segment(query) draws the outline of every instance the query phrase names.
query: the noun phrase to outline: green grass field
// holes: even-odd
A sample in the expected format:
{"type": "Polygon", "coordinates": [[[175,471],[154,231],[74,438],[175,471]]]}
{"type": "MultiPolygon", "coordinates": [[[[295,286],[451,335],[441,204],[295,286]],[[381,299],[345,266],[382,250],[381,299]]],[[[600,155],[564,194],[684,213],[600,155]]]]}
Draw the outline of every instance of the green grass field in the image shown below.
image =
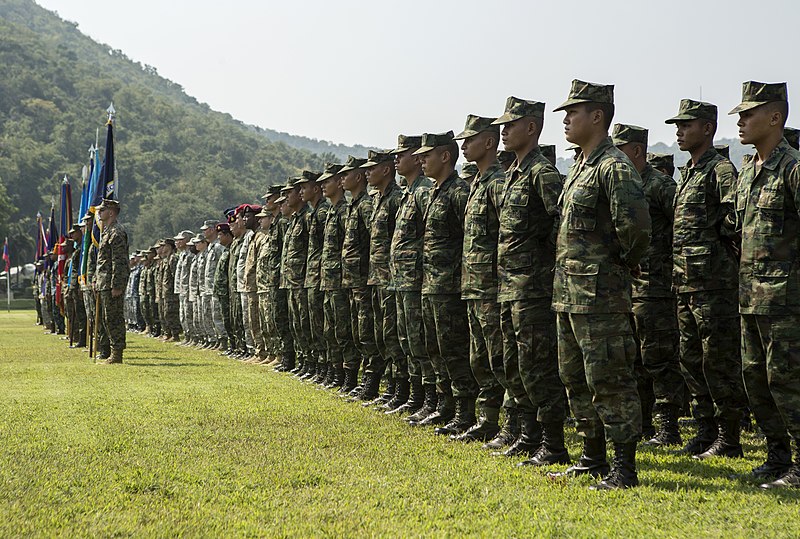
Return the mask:
{"type": "MultiPolygon", "coordinates": [[[[644,448],[639,455],[640,489],[608,493],[588,491],[589,479],[553,483],[540,471],[514,468],[515,461],[490,456],[477,445],[457,444],[342,399],[329,392],[263,367],[244,365],[211,352],[189,350],[138,336],[129,336],[125,366],[95,366],[83,351],[70,350],[57,336],[44,335],[30,311],[0,313],[0,537],[35,536],[97,537],[114,536],[324,536],[663,537],[800,537],[800,492],[760,492],[753,480],[729,477],[746,473],[765,457],[761,442],[750,436],[745,438],[746,459],[700,463],[644,448]]],[[[579,442],[571,429],[567,439],[573,458],[579,455],[579,442]]]]}

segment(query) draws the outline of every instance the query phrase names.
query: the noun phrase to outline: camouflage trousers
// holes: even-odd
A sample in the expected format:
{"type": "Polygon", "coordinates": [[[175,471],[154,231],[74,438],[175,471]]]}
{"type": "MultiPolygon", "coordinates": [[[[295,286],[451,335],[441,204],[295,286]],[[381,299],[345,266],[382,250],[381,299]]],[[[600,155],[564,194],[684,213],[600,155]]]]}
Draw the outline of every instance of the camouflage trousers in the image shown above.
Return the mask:
{"type": "Polygon", "coordinates": [[[503,403],[506,383],[503,361],[503,342],[500,325],[500,305],[495,298],[466,300],[470,343],[470,364],[473,375],[479,387],[477,402],[481,409],[488,408],[499,409],[503,403]]]}
{"type": "Polygon", "coordinates": [[[210,324],[208,328],[209,335],[218,339],[223,338],[225,333],[225,327],[222,316],[222,310],[218,298],[214,294],[209,296],[203,296],[204,305],[207,299],[208,300],[207,313],[210,324]]]}
{"type": "Polygon", "coordinates": [[[422,297],[420,291],[404,291],[395,293],[397,316],[397,329],[400,346],[407,358],[410,378],[421,377],[423,384],[436,385],[436,374],[431,361],[427,354],[424,324],[422,312],[422,297]]]}
{"type": "MultiPolygon", "coordinates": [[[[83,298],[83,303],[85,310],[85,315],[87,323],[87,327],[94,324],[94,318],[95,304],[96,300],[94,292],[87,288],[81,290],[83,298]]],[[[144,308],[143,310],[143,316],[144,314],[144,308]]]]}
{"type": "Polygon", "coordinates": [[[741,339],[742,369],[748,399],[757,424],[768,439],[785,439],[788,433],[800,444],[800,314],[774,315],[750,315],[742,314],[741,319],[742,334],[741,339]]]}
{"type": "Polygon", "coordinates": [[[450,294],[423,295],[423,317],[425,328],[426,347],[437,375],[437,385],[440,392],[449,393],[451,390],[454,397],[473,398],[477,397],[478,387],[470,367],[468,326],[466,304],[458,295],[450,294]]]}
{"type": "Polygon", "coordinates": [[[272,316],[270,310],[274,304],[273,289],[268,289],[258,292],[258,303],[262,337],[266,351],[269,356],[277,357],[280,352],[280,348],[277,335],[277,332],[273,326],[272,316]]]}
{"type": "Polygon", "coordinates": [[[233,324],[231,318],[230,301],[229,296],[225,295],[223,296],[215,296],[215,300],[219,303],[224,329],[225,333],[222,337],[226,336],[229,342],[229,348],[235,348],[235,338],[233,324]]]}
{"type": "Polygon", "coordinates": [[[384,364],[383,357],[379,354],[375,338],[375,329],[372,293],[374,287],[366,287],[350,289],[350,300],[351,330],[357,354],[354,364],[345,364],[345,368],[354,370],[358,368],[360,361],[364,361],[364,374],[378,373],[383,374],[384,364]]]}
{"type": "Polygon", "coordinates": [[[175,294],[167,294],[166,297],[162,298],[164,323],[166,331],[174,336],[179,334],[181,330],[179,311],[179,297],[175,294]]]}
{"type": "MultiPolygon", "coordinates": [[[[266,349],[262,333],[258,294],[257,292],[245,292],[246,304],[248,311],[247,319],[249,323],[248,327],[250,339],[255,353],[258,357],[262,358],[266,357],[266,349]]],[[[213,328],[213,321],[210,321],[210,324],[213,328]]]]}
{"type": "Polygon", "coordinates": [[[550,307],[551,299],[538,298],[502,302],[500,317],[505,351],[504,358],[506,381],[514,397],[518,408],[525,413],[536,413],[539,423],[561,423],[566,417],[566,394],[564,386],[559,376],[559,341],[556,334],[556,324],[555,315],[550,307]]]}
{"type": "Polygon", "coordinates": [[[329,362],[336,368],[341,368],[345,365],[359,365],[359,360],[354,345],[352,334],[349,291],[344,289],[324,291],[324,335],[329,362]]]}
{"type": "Polygon", "coordinates": [[[401,348],[398,336],[397,321],[397,309],[395,293],[383,287],[376,286],[373,293],[374,327],[376,343],[379,353],[383,358],[386,370],[391,370],[390,376],[394,378],[408,379],[408,365],[406,357],[401,348]]]}
{"type": "Polygon", "coordinates": [[[626,313],[598,314],[579,314],[559,312],[557,316],[558,354],[559,374],[565,386],[572,411],[577,421],[576,429],[579,435],[590,438],[602,436],[604,427],[606,437],[614,443],[629,443],[638,441],[641,436],[642,425],[641,406],[633,370],[636,353],[636,346],[630,321],[630,315],[626,313]]]}
{"type": "Polygon", "coordinates": [[[242,321],[242,336],[247,350],[252,353],[254,350],[254,344],[250,316],[252,312],[249,303],[249,297],[247,292],[239,292],[238,294],[239,301],[241,305],[242,321]]]}
{"type": "Polygon", "coordinates": [[[715,416],[725,419],[740,419],[747,404],[743,385],[740,343],[740,321],[738,313],[738,292],[734,290],[719,290],[693,293],[678,294],[678,321],[680,336],[680,358],[682,371],[692,397],[694,418],[710,418],[715,416]]]}
{"type": "Polygon", "coordinates": [[[204,336],[202,331],[203,323],[203,313],[201,299],[199,296],[195,296],[195,300],[189,301],[192,318],[192,328],[193,336],[199,338],[204,336]]]}
{"type": "Polygon", "coordinates": [[[246,346],[244,336],[244,323],[242,309],[242,303],[240,295],[238,292],[233,292],[229,297],[230,316],[235,348],[240,352],[246,352],[246,346]]]}
{"type": "Polygon", "coordinates": [[[655,397],[655,404],[660,405],[684,406],[684,379],[680,369],[678,328],[677,324],[676,303],[673,298],[636,298],[633,303],[633,322],[639,353],[636,371],[639,387],[645,386],[655,397]]]}
{"type": "Polygon", "coordinates": [[[273,288],[270,295],[272,303],[269,310],[271,318],[272,325],[279,339],[280,347],[280,357],[290,360],[295,359],[295,350],[289,312],[288,293],[287,289],[273,288]]]}
{"type": "Polygon", "coordinates": [[[188,294],[184,293],[179,293],[179,315],[182,329],[185,335],[190,336],[194,334],[193,327],[193,321],[189,309],[189,303],[188,294]]]}
{"type": "Polygon", "coordinates": [[[309,347],[312,355],[311,357],[313,361],[327,363],[327,358],[324,333],[325,329],[324,300],[324,293],[317,287],[307,289],[307,304],[306,308],[309,314],[309,347]]]}
{"type": "Polygon", "coordinates": [[[290,327],[294,344],[295,354],[304,361],[309,360],[311,355],[310,340],[310,324],[307,299],[307,289],[301,288],[293,288],[288,290],[288,298],[289,314],[291,323],[290,327]]]}
{"type": "Polygon", "coordinates": [[[82,293],[78,290],[71,290],[69,294],[65,297],[65,303],[67,312],[70,319],[70,340],[77,344],[86,342],[86,313],[83,301],[82,293]]]}
{"type": "Polygon", "coordinates": [[[111,290],[104,290],[100,292],[100,312],[98,318],[104,330],[99,338],[98,346],[98,350],[119,349],[126,349],[126,326],[124,316],[124,296],[113,297],[111,290]]]}

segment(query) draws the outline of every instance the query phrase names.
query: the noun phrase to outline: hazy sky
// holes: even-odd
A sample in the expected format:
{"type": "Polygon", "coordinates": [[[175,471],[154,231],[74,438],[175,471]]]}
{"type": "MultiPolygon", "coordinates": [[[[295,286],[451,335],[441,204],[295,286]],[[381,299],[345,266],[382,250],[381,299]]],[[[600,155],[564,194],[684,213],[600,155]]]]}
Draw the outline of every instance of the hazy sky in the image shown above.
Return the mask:
{"type": "Polygon", "coordinates": [[[650,128],[650,141],[674,142],[674,128],[662,122],[676,113],[680,98],[700,98],[717,104],[721,112],[718,137],[736,137],[735,119],[725,114],[739,102],[743,80],[788,81],[791,103],[800,96],[800,71],[797,67],[799,2],[795,0],[727,1],[682,0],[596,1],[407,0],[399,2],[352,0],[339,1],[173,0],[36,0],[39,4],[77,23],[81,31],[138,61],[155,66],[161,75],[183,86],[188,94],[245,122],[290,133],[342,143],[394,147],[397,133],[413,134],[462,129],[466,115],[499,116],[509,95],[546,102],[545,130],[541,142],[566,148],[561,123],[564,114],[548,112],[565,100],[572,78],[615,85],[616,121],[650,128]]]}

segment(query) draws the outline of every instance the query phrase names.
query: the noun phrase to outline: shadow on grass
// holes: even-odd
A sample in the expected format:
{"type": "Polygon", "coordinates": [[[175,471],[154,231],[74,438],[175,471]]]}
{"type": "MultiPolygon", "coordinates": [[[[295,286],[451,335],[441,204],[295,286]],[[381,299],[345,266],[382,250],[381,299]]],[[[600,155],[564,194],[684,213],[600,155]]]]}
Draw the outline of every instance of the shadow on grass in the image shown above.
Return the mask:
{"type": "Polygon", "coordinates": [[[165,361],[167,358],[152,358],[144,361],[156,360],[160,362],[141,362],[141,360],[135,361],[126,361],[126,365],[137,367],[207,367],[208,363],[192,362],[165,361]]]}

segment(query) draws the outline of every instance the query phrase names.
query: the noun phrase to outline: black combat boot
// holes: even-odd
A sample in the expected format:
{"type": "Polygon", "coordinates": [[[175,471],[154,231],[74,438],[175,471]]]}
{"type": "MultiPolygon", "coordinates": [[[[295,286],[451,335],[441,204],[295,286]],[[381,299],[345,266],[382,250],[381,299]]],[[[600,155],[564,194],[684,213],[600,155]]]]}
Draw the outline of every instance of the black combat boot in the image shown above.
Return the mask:
{"type": "Polygon", "coordinates": [[[482,449],[498,450],[513,444],[519,436],[520,429],[519,420],[519,416],[517,408],[505,408],[505,420],[503,426],[497,435],[487,443],[483,444],[482,449]]]}
{"type": "Polygon", "coordinates": [[[395,378],[395,390],[392,399],[382,406],[383,412],[390,412],[399,408],[408,401],[410,394],[410,381],[406,378],[395,378]]]}
{"type": "Polygon", "coordinates": [[[446,393],[437,393],[437,407],[435,411],[420,421],[413,424],[416,426],[436,426],[446,424],[455,417],[455,400],[449,388],[447,388],[446,393]]]}
{"type": "Polygon", "coordinates": [[[532,456],[540,447],[542,440],[542,430],[541,426],[536,419],[536,413],[520,412],[520,434],[516,441],[503,452],[495,452],[491,455],[508,457],[521,456],[532,456]]]}
{"type": "Polygon", "coordinates": [[[438,404],[438,396],[435,384],[422,384],[423,394],[423,405],[415,412],[406,417],[405,419],[410,425],[414,425],[427,417],[436,411],[438,404]]]}
{"type": "Polygon", "coordinates": [[[752,470],[753,476],[759,479],[771,479],[778,478],[785,474],[792,467],[792,460],[790,438],[777,439],[767,438],[767,458],[765,462],[752,470]]]}
{"type": "Polygon", "coordinates": [[[680,445],[682,441],[680,434],[678,421],[679,407],[675,405],[662,405],[659,410],[658,414],[659,422],[659,429],[655,436],[643,443],[646,446],[657,446],[680,445]]]}
{"type": "Polygon", "coordinates": [[[379,388],[381,376],[381,372],[371,372],[373,373],[366,374],[362,391],[357,397],[357,400],[369,402],[377,398],[379,394],[379,388]]]}
{"type": "Polygon", "coordinates": [[[408,382],[408,397],[404,403],[393,409],[389,409],[384,413],[387,415],[401,415],[405,413],[415,414],[424,404],[424,393],[421,376],[412,376],[408,382]]]}
{"type": "Polygon", "coordinates": [[[596,437],[583,439],[583,451],[577,463],[571,466],[563,472],[556,472],[548,474],[549,477],[554,478],[569,476],[576,476],[588,474],[594,477],[602,477],[609,473],[610,467],[606,457],[606,444],[604,435],[596,437]]]}
{"type": "Polygon", "coordinates": [[[546,466],[556,464],[571,464],[570,458],[564,443],[564,431],[563,422],[542,423],[543,436],[541,445],[533,457],[518,464],[518,466],[546,466]]]}
{"type": "MultiPolygon", "coordinates": [[[[800,445],[796,449],[795,463],[782,475],[777,479],[771,482],[765,483],[760,485],[760,488],[765,489],[775,489],[800,488],[800,445]]],[[[797,445],[799,441],[795,440],[795,444],[797,445]]]]}
{"type": "Polygon", "coordinates": [[[309,380],[315,377],[320,366],[316,361],[309,361],[309,366],[301,376],[299,376],[299,379],[304,380],[309,380]]]}
{"type": "Polygon", "coordinates": [[[741,427],[740,418],[734,419],[723,419],[719,424],[719,432],[717,438],[705,452],[692,457],[697,460],[703,460],[708,458],[720,456],[734,458],[743,458],[743,450],[740,441],[740,433],[741,427]]]}
{"type": "Polygon", "coordinates": [[[703,453],[714,443],[718,432],[716,422],[713,418],[697,418],[697,434],[691,439],[687,443],[682,449],[676,452],[680,454],[695,455],[703,453]]]}
{"type": "Polygon", "coordinates": [[[499,409],[485,406],[484,405],[478,422],[467,430],[459,434],[454,434],[450,436],[451,440],[464,442],[481,441],[485,442],[494,438],[500,432],[499,421],[499,409]]]}
{"type": "Polygon", "coordinates": [[[347,395],[356,387],[357,383],[357,369],[350,369],[344,368],[344,377],[343,382],[339,390],[342,395],[347,395]]]}
{"type": "Polygon", "coordinates": [[[475,398],[471,397],[460,397],[456,399],[456,410],[454,418],[445,425],[435,429],[434,434],[448,436],[461,434],[471,428],[476,423],[475,408],[475,398]]]}
{"type": "Polygon", "coordinates": [[[317,371],[315,375],[311,381],[319,385],[323,385],[328,378],[330,364],[326,363],[318,363],[317,367],[317,371]]]}
{"type": "Polygon", "coordinates": [[[637,486],[639,483],[635,463],[636,450],[637,442],[632,442],[628,443],[614,443],[614,457],[610,471],[598,484],[588,487],[592,490],[612,490],[625,489],[637,486]]]}
{"type": "Polygon", "coordinates": [[[386,404],[392,400],[396,392],[397,386],[397,379],[390,376],[388,379],[386,390],[379,398],[374,404],[383,406],[382,405],[386,404]]]}
{"type": "Polygon", "coordinates": [[[325,389],[337,389],[343,386],[344,380],[344,368],[339,366],[335,366],[331,368],[332,373],[331,376],[331,380],[325,384],[325,389]]]}

